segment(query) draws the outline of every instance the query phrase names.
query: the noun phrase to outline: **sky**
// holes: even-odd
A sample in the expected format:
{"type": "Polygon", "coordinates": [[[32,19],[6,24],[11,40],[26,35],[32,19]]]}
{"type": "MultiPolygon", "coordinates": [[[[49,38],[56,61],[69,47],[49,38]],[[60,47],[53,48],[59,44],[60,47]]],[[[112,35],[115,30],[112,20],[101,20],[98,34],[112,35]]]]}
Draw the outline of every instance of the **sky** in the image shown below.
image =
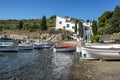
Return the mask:
{"type": "Polygon", "coordinates": [[[115,7],[115,6],[119,5],[120,7],[120,0],[0,0],[0,20],[15,19],[19,19],[17,20],[24,19],[40,19],[44,16],[46,16],[48,18],[53,15],[56,15],[62,17],[68,16],[73,17],[78,19],[89,20],[98,20],[98,17],[102,15],[105,11],[113,11],[115,7]]]}

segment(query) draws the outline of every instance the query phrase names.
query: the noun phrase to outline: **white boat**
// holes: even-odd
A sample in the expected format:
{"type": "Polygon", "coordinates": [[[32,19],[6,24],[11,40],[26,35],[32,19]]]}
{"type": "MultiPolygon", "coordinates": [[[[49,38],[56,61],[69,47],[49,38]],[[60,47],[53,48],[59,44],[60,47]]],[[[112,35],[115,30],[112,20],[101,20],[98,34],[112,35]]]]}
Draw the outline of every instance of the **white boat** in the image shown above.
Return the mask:
{"type": "Polygon", "coordinates": [[[33,46],[34,49],[49,49],[55,45],[52,43],[35,43],[33,46]]]}
{"type": "Polygon", "coordinates": [[[43,45],[41,44],[34,44],[33,47],[35,49],[43,49],[43,45]]]}
{"type": "Polygon", "coordinates": [[[13,40],[8,39],[4,38],[6,39],[0,39],[0,52],[14,52],[18,51],[17,43],[13,40]]]}
{"type": "Polygon", "coordinates": [[[55,52],[69,52],[76,51],[76,46],[60,46],[58,47],[54,47],[53,50],[55,52]]]}
{"type": "Polygon", "coordinates": [[[116,60],[120,59],[120,46],[116,45],[111,46],[113,45],[110,45],[106,46],[91,46],[87,47],[83,46],[81,47],[82,57],[85,59],[98,59],[111,60],[116,60]]]}
{"type": "Polygon", "coordinates": [[[20,43],[22,44],[18,44],[18,49],[21,50],[33,50],[33,45],[32,44],[24,43],[20,43]]]}

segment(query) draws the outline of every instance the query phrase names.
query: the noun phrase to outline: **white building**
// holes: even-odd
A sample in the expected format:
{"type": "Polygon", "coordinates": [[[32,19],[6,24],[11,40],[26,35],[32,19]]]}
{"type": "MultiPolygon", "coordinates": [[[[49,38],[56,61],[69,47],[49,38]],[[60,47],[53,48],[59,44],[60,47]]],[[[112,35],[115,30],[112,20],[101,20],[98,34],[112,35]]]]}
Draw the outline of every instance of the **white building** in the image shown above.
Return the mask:
{"type": "Polygon", "coordinates": [[[56,29],[63,29],[68,30],[72,32],[74,32],[75,24],[76,23],[71,22],[71,18],[62,18],[58,16],[56,16],[56,29]]]}
{"type": "MultiPolygon", "coordinates": [[[[56,29],[63,29],[68,30],[72,32],[76,31],[74,30],[75,26],[75,23],[70,19],[72,18],[64,18],[57,16],[56,17],[56,29]]],[[[89,42],[90,40],[90,35],[92,34],[91,23],[92,22],[83,22],[83,39],[89,42]]],[[[77,27],[78,29],[78,25],[77,23],[77,27]]]]}
{"type": "Polygon", "coordinates": [[[87,42],[91,42],[90,37],[90,35],[93,35],[92,29],[91,24],[92,26],[92,22],[83,22],[83,39],[87,41],[87,42]]]}

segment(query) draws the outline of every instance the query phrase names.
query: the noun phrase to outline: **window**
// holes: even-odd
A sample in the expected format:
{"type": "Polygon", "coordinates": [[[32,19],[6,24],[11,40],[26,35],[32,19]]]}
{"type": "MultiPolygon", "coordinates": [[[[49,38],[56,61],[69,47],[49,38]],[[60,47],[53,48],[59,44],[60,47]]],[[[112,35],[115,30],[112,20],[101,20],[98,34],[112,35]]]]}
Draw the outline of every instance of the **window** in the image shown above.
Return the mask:
{"type": "Polygon", "coordinates": [[[70,25],[68,24],[66,26],[68,29],[70,25]]]}
{"type": "Polygon", "coordinates": [[[87,27],[85,27],[85,30],[89,30],[89,28],[87,27]]]}
{"type": "Polygon", "coordinates": [[[75,29],[75,26],[72,26],[72,29],[75,29]]]}
{"type": "Polygon", "coordinates": [[[59,24],[62,24],[62,21],[60,21],[59,24]]]}

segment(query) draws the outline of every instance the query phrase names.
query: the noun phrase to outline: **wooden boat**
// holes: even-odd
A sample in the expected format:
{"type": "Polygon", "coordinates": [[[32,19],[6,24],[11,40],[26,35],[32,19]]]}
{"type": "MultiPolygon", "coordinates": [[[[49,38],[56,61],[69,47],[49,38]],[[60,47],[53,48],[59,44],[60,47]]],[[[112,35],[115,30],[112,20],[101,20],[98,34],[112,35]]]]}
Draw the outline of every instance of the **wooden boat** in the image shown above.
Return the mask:
{"type": "Polygon", "coordinates": [[[53,50],[55,52],[68,52],[75,51],[76,50],[76,46],[61,46],[57,47],[54,47],[53,50]]]}
{"type": "Polygon", "coordinates": [[[111,60],[116,60],[120,59],[120,47],[118,46],[114,46],[114,47],[110,45],[111,46],[101,46],[103,47],[99,46],[95,47],[96,46],[92,47],[87,47],[83,46],[81,47],[82,57],[85,59],[98,59],[111,60]]]}

